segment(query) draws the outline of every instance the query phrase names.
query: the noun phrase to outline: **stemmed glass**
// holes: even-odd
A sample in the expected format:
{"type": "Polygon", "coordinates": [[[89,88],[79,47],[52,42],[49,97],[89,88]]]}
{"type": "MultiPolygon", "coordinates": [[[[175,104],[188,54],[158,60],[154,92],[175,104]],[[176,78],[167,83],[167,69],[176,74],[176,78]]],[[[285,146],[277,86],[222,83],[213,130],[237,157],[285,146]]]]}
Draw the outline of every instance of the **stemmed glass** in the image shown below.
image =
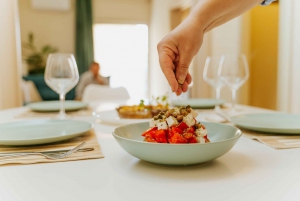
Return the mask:
{"type": "MultiPolygon", "coordinates": [[[[213,87],[214,87],[216,94],[216,99],[218,103],[220,101],[220,93],[221,89],[225,86],[219,74],[220,74],[220,64],[221,56],[210,56],[212,57],[207,57],[206,60],[203,73],[203,77],[206,82],[213,87]]],[[[220,111],[220,107],[219,104],[217,103],[215,107],[215,111],[218,112],[220,111]]]]}
{"type": "Polygon", "coordinates": [[[79,75],[77,65],[74,57],[73,54],[50,54],[48,57],[46,65],[45,74],[44,78],[47,85],[52,89],[59,94],[60,104],[59,120],[60,119],[64,119],[66,118],[65,107],[64,108],[65,97],[66,93],[70,91],[73,87],[75,87],[79,80],[79,75]]]}
{"type": "Polygon", "coordinates": [[[231,114],[234,114],[236,111],[236,105],[235,107],[236,101],[236,92],[246,81],[249,77],[249,71],[247,59],[245,55],[224,55],[221,57],[220,66],[220,76],[222,80],[223,80],[226,86],[230,88],[232,95],[232,101],[231,114]]]}

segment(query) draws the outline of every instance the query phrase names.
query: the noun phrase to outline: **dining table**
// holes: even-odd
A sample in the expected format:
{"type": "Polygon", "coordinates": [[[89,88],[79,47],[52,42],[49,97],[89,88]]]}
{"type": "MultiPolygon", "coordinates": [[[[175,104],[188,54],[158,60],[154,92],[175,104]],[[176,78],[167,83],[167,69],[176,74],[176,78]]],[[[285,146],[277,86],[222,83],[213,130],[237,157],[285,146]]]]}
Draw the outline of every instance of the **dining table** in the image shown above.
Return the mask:
{"type": "MultiPolygon", "coordinates": [[[[104,158],[52,163],[44,163],[24,165],[8,165],[0,166],[0,201],[19,201],[28,200],[32,201],[55,200],[70,200],[74,201],[89,200],[114,201],[180,201],[184,200],[193,201],[249,201],[268,200],[273,201],[282,200],[300,200],[300,148],[286,149],[274,149],[258,141],[242,136],[232,149],[222,156],[212,161],[200,164],[181,166],[163,165],[146,162],[131,155],[124,151],[114,138],[112,132],[118,125],[108,124],[100,120],[92,112],[88,115],[73,115],[72,119],[83,121],[91,123],[102,151],[104,158]]],[[[36,117],[16,118],[29,109],[25,106],[16,108],[0,110],[0,123],[15,122],[38,118],[36,117]]],[[[99,101],[89,103],[93,111],[103,111],[112,109],[115,105],[108,101],[104,102],[99,101]]],[[[237,105],[242,113],[271,113],[275,111],[244,105],[237,105]]],[[[198,110],[200,120],[207,121],[206,116],[213,113],[214,109],[198,110]]]]}

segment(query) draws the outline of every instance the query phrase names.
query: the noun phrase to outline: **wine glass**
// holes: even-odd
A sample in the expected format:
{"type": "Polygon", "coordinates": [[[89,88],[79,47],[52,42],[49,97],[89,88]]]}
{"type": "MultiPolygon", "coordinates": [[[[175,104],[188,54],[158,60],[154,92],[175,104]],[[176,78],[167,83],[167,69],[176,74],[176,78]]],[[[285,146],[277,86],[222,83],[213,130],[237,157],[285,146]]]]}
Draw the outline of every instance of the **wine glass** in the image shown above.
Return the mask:
{"type": "Polygon", "coordinates": [[[245,55],[224,55],[221,57],[220,66],[220,76],[221,78],[224,82],[226,86],[230,88],[232,95],[232,99],[231,103],[232,105],[231,110],[231,114],[234,114],[236,111],[236,105],[235,107],[236,101],[236,93],[239,88],[244,84],[249,77],[249,71],[247,59],[245,55]]]}
{"type": "MultiPolygon", "coordinates": [[[[216,94],[216,96],[215,96],[218,103],[220,101],[220,93],[221,89],[225,86],[224,83],[219,75],[220,73],[220,64],[221,56],[210,56],[206,58],[206,60],[203,73],[203,77],[206,82],[213,87],[214,87],[216,94]]],[[[215,111],[217,112],[220,112],[220,108],[219,104],[217,103],[215,107],[215,111]]]]}
{"type": "Polygon", "coordinates": [[[48,57],[46,65],[45,74],[44,78],[47,85],[52,89],[59,94],[60,104],[60,108],[59,117],[60,119],[64,119],[66,118],[65,107],[64,108],[65,97],[66,93],[70,91],[73,87],[75,87],[79,80],[79,75],[77,65],[74,57],[73,54],[50,54],[48,57]]]}

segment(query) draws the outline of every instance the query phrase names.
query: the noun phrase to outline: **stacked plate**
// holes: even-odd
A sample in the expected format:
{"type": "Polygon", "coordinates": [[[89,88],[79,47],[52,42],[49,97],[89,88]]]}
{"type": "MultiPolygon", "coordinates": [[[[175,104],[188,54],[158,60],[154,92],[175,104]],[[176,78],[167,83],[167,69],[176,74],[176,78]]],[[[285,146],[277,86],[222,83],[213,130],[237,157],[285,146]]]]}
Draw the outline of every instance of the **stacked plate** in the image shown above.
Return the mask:
{"type": "Polygon", "coordinates": [[[224,100],[208,99],[189,99],[185,100],[179,100],[173,101],[172,100],[171,105],[178,107],[179,106],[185,106],[189,105],[194,109],[209,109],[213,108],[217,105],[221,105],[225,103],[225,101],[224,100]]]}
{"type": "MultiPolygon", "coordinates": [[[[44,120],[39,119],[35,120],[32,120],[15,122],[3,124],[0,124],[0,145],[20,146],[27,145],[34,145],[50,143],[61,141],[73,138],[85,133],[91,129],[92,125],[86,122],[74,120],[60,120],[50,119],[44,120]]],[[[39,112],[58,112],[60,109],[60,101],[46,101],[33,103],[27,105],[32,111],[39,112]]],[[[88,104],[83,102],[77,101],[65,101],[65,107],[66,111],[75,111],[83,108],[87,108],[88,104]]]]}
{"type": "Polygon", "coordinates": [[[23,145],[32,145],[43,144],[61,141],[73,138],[85,133],[91,129],[92,125],[87,122],[72,120],[54,120],[34,120],[24,121],[2,124],[0,124],[0,145],[20,146],[23,145]]]}
{"type": "MultiPolygon", "coordinates": [[[[59,111],[60,109],[60,101],[45,101],[41,102],[31,103],[27,105],[32,111],[41,112],[52,112],[59,111]]],[[[74,111],[82,109],[87,107],[89,103],[85,103],[80,101],[72,101],[68,100],[67,102],[66,100],[64,104],[66,112],[67,111],[74,111]]]]}
{"type": "Polygon", "coordinates": [[[231,117],[231,122],[240,127],[243,128],[256,131],[278,134],[300,134],[300,115],[296,114],[273,113],[259,113],[257,114],[250,114],[242,115],[231,117]]]}

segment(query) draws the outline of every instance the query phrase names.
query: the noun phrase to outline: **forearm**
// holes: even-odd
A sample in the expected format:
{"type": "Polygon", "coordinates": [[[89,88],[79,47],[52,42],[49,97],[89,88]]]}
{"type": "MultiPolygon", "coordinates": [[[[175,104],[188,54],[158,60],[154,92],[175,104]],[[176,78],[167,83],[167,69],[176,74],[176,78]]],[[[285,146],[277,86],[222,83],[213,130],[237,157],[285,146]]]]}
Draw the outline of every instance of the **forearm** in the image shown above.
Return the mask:
{"type": "Polygon", "coordinates": [[[105,82],[99,75],[96,79],[99,85],[100,84],[101,85],[105,85],[105,82]]]}
{"type": "Polygon", "coordinates": [[[260,4],[264,0],[200,0],[189,16],[190,20],[188,21],[196,21],[196,24],[198,24],[204,33],[222,24],[223,24],[236,17],[256,6],[260,4]]]}
{"type": "Polygon", "coordinates": [[[158,49],[160,66],[168,81],[173,91],[179,96],[182,92],[186,92],[188,88],[188,84],[190,84],[192,79],[188,72],[188,69],[193,57],[199,50],[203,41],[203,35],[210,30],[238,16],[256,6],[260,4],[264,0],[199,0],[199,2],[186,19],[162,40],[160,42],[157,47],[158,49]]]}

